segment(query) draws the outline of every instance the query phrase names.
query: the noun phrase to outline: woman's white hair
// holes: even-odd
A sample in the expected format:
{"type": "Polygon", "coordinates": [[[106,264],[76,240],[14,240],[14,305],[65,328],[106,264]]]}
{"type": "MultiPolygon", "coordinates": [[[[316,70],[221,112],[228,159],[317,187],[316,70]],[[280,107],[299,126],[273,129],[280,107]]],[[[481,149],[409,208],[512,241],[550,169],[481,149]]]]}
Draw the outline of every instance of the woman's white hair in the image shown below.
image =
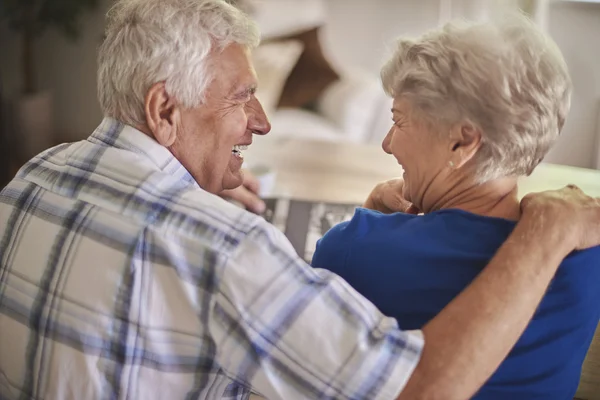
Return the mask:
{"type": "Polygon", "coordinates": [[[234,42],[251,49],[259,44],[258,27],[244,13],[222,0],[119,0],[109,12],[105,39],[99,50],[98,63],[98,91],[99,101],[104,114],[131,125],[141,124],[145,122],[144,101],[147,92],[153,84],[164,81],[167,92],[186,108],[193,108],[203,103],[205,92],[215,73],[210,66],[211,51],[220,51],[234,42]]]}
{"type": "Polygon", "coordinates": [[[470,24],[465,22],[450,23],[415,40],[399,40],[394,54],[381,70],[381,77],[385,91],[389,96],[406,98],[424,118],[438,129],[467,121],[482,132],[482,145],[476,157],[477,177],[480,182],[504,176],[529,175],[546,154],[559,135],[570,107],[572,86],[566,64],[556,44],[523,15],[511,14],[487,23],[470,24]]]}

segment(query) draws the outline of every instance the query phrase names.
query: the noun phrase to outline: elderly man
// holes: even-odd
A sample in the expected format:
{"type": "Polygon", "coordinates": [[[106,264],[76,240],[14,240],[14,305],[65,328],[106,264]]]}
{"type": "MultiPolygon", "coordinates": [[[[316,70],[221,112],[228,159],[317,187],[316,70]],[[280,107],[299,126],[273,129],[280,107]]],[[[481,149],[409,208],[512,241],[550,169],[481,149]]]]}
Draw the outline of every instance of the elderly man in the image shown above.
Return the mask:
{"type": "MultiPolygon", "coordinates": [[[[472,285],[420,331],[404,331],[336,276],[304,265],[282,234],[259,217],[236,207],[216,195],[242,185],[242,150],[252,142],[253,134],[267,134],[271,126],[254,94],[256,79],[248,54],[258,41],[257,29],[244,14],[220,0],[120,0],[110,14],[106,38],[100,50],[98,81],[100,103],[106,118],[87,140],[50,149],[28,162],[0,196],[0,397],[54,399],[137,398],[141,399],[216,398],[246,398],[253,391],[269,398],[408,399],[428,398],[463,399],[472,395],[492,373],[523,331],[563,257],[573,250],[600,243],[600,205],[574,188],[529,197],[523,204],[523,216],[514,233],[472,285]]],[[[395,200],[385,184],[377,188],[368,202],[372,207],[390,207],[395,200]]]]}

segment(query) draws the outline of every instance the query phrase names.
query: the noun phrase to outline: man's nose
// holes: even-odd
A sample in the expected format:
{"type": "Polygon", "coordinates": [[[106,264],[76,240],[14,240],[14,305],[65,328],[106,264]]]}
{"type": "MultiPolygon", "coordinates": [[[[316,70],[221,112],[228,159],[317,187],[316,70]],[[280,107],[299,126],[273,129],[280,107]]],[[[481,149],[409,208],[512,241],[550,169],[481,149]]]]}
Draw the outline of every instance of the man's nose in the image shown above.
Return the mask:
{"type": "Polygon", "coordinates": [[[382,149],[388,154],[392,154],[390,146],[392,134],[391,129],[387,134],[383,140],[382,145],[382,149]]]}
{"type": "Polygon", "coordinates": [[[247,104],[248,110],[248,129],[250,130],[255,134],[262,135],[266,135],[271,129],[271,125],[265,113],[263,108],[258,99],[254,98],[247,104]]]}

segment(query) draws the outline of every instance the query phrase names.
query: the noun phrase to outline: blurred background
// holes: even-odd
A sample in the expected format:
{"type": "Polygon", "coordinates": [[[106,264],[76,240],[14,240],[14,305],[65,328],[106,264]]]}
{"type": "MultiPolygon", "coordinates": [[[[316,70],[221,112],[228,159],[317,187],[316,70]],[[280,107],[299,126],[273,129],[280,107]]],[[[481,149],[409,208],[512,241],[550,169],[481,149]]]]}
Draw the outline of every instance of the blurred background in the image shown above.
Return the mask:
{"type": "MultiPolygon", "coordinates": [[[[272,121],[274,135],[287,135],[319,140],[379,143],[390,126],[390,99],[385,97],[379,83],[378,74],[395,38],[402,35],[416,36],[452,18],[484,19],[506,8],[522,8],[557,42],[567,61],[575,87],[571,111],[561,137],[546,161],[575,166],[600,169],[600,1],[530,0],[230,0],[247,11],[258,21],[263,33],[263,41],[253,56],[259,80],[259,96],[272,121]]],[[[0,0],[0,183],[5,183],[19,165],[41,150],[62,142],[80,140],[88,136],[102,119],[96,97],[96,51],[102,39],[105,15],[112,0],[0,0]]]]}

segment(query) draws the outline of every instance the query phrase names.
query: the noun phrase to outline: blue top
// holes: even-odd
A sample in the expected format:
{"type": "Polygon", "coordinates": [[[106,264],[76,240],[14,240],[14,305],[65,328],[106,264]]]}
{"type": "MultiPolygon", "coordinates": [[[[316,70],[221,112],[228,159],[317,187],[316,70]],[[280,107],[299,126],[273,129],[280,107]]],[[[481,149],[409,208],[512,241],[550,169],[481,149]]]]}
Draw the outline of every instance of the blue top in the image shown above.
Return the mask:
{"type": "MultiPolygon", "coordinates": [[[[358,208],[352,220],[335,226],[318,242],[312,265],[317,268],[327,268],[346,279],[349,284],[371,301],[385,314],[396,318],[403,329],[420,329],[437,314],[477,276],[512,231],[516,223],[508,220],[481,216],[459,210],[443,210],[420,216],[399,213],[389,215],[358,208]]],[[[600,246],[589,250],[572,253],[561,265],[532,321],[507,358],[474,399],[499,400],[572,399],[577,389],[582,364],[600,317],[600,246]]]]}

